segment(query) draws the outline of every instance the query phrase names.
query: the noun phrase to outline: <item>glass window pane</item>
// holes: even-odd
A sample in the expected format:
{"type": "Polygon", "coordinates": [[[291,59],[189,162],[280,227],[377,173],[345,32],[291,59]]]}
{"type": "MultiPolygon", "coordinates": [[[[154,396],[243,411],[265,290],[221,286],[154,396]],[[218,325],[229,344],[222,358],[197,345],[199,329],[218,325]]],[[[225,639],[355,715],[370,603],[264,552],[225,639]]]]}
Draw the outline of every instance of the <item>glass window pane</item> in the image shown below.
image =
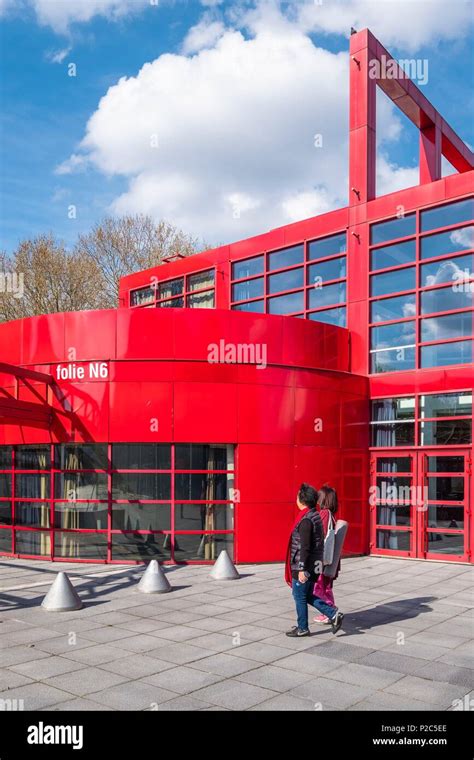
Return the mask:
{"type": "Polygon", "coordinates": [[[377,492],[379,495],[377,499],[378,502],[389,503],[401,502],[405,504],[410,504],[412,495],[412,477],[397,476],[393,477],[385,476],[381,476],[376,479],[377,492]]]}
{"type": "Polygon", "coordinates": [[[471,226],[432,235],[421,238],[420,245],[420,255],[422,259],[440,256],[472,248],[474,247],[474,227],[471,226]]]}
{"type": "Polygon", "coordinates": [[[171,504],[144,504],[130,503],[128,504],[112,504],[112,530],[133,531],[171,531],[171,504]]]}
{"type": "Polygon", "coordinates": [[[308,318],[312,320],[343,327],[346,327],[346,307],[337,308],[315,312],[308,315],[308,318]]]}
{"type": "Polygon", "coordinates": [[[198,473],[190,474],[180,473],[175,475],[175,497],[177,500],[190,501],[230,500],[230,489],[233,488],[234,482],[233,475],[221,473],[198,473]]]}
{"type": "Polygon", "coordinates": [[[284,291],[291,290],[303,287],[304,283],[304,268],[298,268],[274,275],[268,276],[268,292],[272,294],[284,291]]]}
{"type": "Polygon", "coordinates": [[[415,348],[405,347],[389,350],[378,351],[371,353],[371,373],[396,372],[415,368],[415,348]]]}
{"type": "Polygon", "coordinates": [[[178,296],[183,293],[184,283],[184,278],[181,277],[164,283],[159,284],[158,289],[158,293],[157,298],[162,299],[169,298],[173,296],[178,296]]]}
{"type": "Polygon", "coordinates": [[[427,446],[430,445],[455,445],[470,444],[472,439],[471,420],[457,419],[459,420],[442,420],[420,423],[420,427],[421,445],[427,446]]]}
{"type": "Polygon", "coordinates": [[[467,337],[472,335],[473,317],[472,312],[464,312],[441,317],[430,318],[421,320],[421,334],[420,338],[422,342],[427,342],[453,338],[458,337],[467,337]]]}
{"type": "Polygon", "coordinates": [[[209,270],[191,275],[188,276],[187,281],[187,291],[194,291],[202,289],[211,287],[214,285],[215,275],[214,268],[209,270]]]}
{"type": "Polygon", "coordinates": [[[263,255],[237,262],[232,264],[232,279],[240,279],[245,277],[249,277],[253,275],[262,274],[264,270],[264,259],[263,255]]]}
{"type": "Polygon", "coordinates": [[[332,236],[310,242],[308,247],[309,259],[312,260],[318,259],[346,252],[347,247],[346,240],[346,233],[344,232],[332,236]]]}
{"type": "Polygon", "coordinates": [[[464,472],[464,456],[426,456],[427,466],[427,472],[464,472]]]}
{"type": "Polygon", "coordinates": [[[371,425],[372,440],[371,445],[375,447],[410,446],[414,445],[415,439],[415,423],[410,423],[392,424],[371,425]]]}
{"type": "Polygon", "coordinates": [[[15,549],[16,553],[20,554],[38,556],[50,556],[51,552],[50,534],[46,531],[17,531],[15,533],[15,549]]]}
{"type": "Polygon", "coordinates": [[[50,503],[26,502],[21,502],[17,501],[15,505],[15,524],[30,527],[50,528],[50,503]]]}
{"type": "Polygon", "coordinates": [[[472,393],[467,392],[456,393],[433,395],[427,395],[421,396],[420,403],[421,416],[429,418],[456,416],[466,416],[472,414],[472,393]]]}
{"type": "Polygon", "coordinates": [[[297,292],[283,296],[270,298],[268,301],[268,313],[273,314],[279,314],[284,315],[303,311],[304,307],[304,294],[303,291],[297,292]]]}
{"type": "Polygon", "coordinates": [[[445,534],[438,532],[427,531],[428,545],[428,552],[449,555],[460,555],[464,554],[464,535],[453,533],[445,534]]]}
{"type": "Polygon", "coordinates": [[[112,465],[113,469],[136,470],[167,470],[171,469],[171,446],[167,444],[113,444],[112,449],[112,465]]]}
{"type": "Polygon", "coordinates": [[[470,198],[438,207],[421,212],[421,230],[425,231],[447,226],[461,222],[468,221],[474,217],[474,199],[470,198]]]}
{"type": "Polygon", "coordinates": [[[15,496],[21,498],[46,499],[50,497],[50,475],[34,474],[25,474],[19,475],[17,474],[15,478],[15,496]]]}
{"type": "Polygon", "coordinates": [[[184,297],[179,297],[168,300],[159,302],[155,305],[159,308],[184,308],[184,297]]]}
{"type": "Polygon", "coordinates": [[[376,472],[392,473],[401,472],[409,472],[412,470],[411,457],[378,457],[376,461],[376,472]]]}
{"type": "Polygon", "coordinates": [[[0,470],[6,470],[12,468],[12,447],[8,446],[4,447],[0,447],[0,470]]]}
{"type": "Polygon", "coordinates": [[[437,477],[428,477],[428,499],[434,501],[463,501],[465,496],[464,481],[464,476],[441,476],[437,477]]]}
{"type": "Polygon", "coordinates": [[[421,274],[420,281],[422,287],[435,285],[450,282],[461,282],[466,281],[466,285],[474,271],[472,254],[449,259],[445,259],[427,264],[421,266],[421,274]]]}
{"type": "Polygon", "coordinates": [[[315,286],[309,290],[309,308],[313,309],[339,303],[345,302],[346,298],[346,282],[341,282],[332,285],[320,286],[315,286]]]}
{"type": "Polygon", "coordinates": [[[246,312],[264,313],[265,309],[265,305],[263,300],[257,300],[259,301],[254,301],[247,303],[242,303],[237,305],[233,305],[232,308],[234,310],[246,312]]]}
{"type": "Polygon", "coordinates": [[[234,466],[234,454],[232,445],[219,444],[215,445],[209,444],[176,444],[175,451],[175,468],[178,470],[231,470],[234,466]]]}
{"type": "Polygon", "coordinates": [[[146,304],[153,303],[155,296],[155,288],[150,286],[145,288],[144,288],[130,292],[130,302],[131,306],[141,306],[146,304]]]}
{"type": "Polygon", "coordinates": [[[304,246],[302,244],[278,251],[270,253],[268,260],[268,266],[269,270],[274,270],[302,263],[304,259],[304,246]]]}
{"type": "Polygon", "coordinates": [[[399,318],[416,316],[416,295],[409,295],[379,300],[371,302],[371,322],[380,322],[393,320],[399,318]]]}
{"type": "Polygon", "coordinates": [[[219,555],[224,548],[232,559],[234,555],[233,534],[176,534],[175,557],[178,562],[191,561],[214,561],[219,555]]]}
{"type": "Polygon", "coordinates": [[[415,234],[416,230],[416,216],[414,214],[403,217],[390,220],[371,225],[370,240],[371,245],[415,234]]]}
{"type": "Polygon", "coordinates": [[[175,505],[175,529],[179,531],[202,531],[233,530],[234,526],[233,521],[233,505],[193,504],[178,504],[175,505]]]}
{"type": "Polygon", "coordinates": [[[107,534],[102,534],[71,532],[62,532],[56,531],[54,539],[54,548],[55,556],[63,558],[78,559],[94,559],[104,561],[107,559],[107,534]]]}
{"type": "Polygon", "coordinates": [[[107,500],[108,496],[108,476],[104,473],[81,472],[79,473],[57,474],[55,478],[55,498],[69,501],[84,500],[107,500]]]}
{"type": "Polygon", "coordinates": [[[119,534],[112,534],[112,559],[126,562],[135,561],[144,561],[148,559],[156,559],[160,561],[169,561],[171,554],[171,538],[169,535],[157,534],[121,533],[119,534]]]}
{"type": "Polygon", "coordinates": [[[410,419],[414,419],[415,413],[415,401],[414,397],[401,397],[403,398],[385,399],[380,399],[372,401],[372,421],[393,421],[410,419]]]}
{"type": "Polygon", "coordinates": [[[455,342],[425,346],[420,349],[421,353],[420,362],[422,368],[472,363],[473,359],[472,341],[463,341],[459,342],[455,342]]]}
{"type": "Polygon", "coordinates": [[[377,549],[391,550],[396,551],[410,551],[411,535],[411,531],[405,531],[397,530],[393,531],[387,530],[376,530],[376,545],[377,549]]]}
{"type": "MultiPolygon", "coordinates": [[[[11,502],[6,502],[0,501],[0,525],[12,525],[12,506],[11,502]]],[[[0,549],[1,552],[1,546],[0,549]]]]}
{"type": "Polygon", "coordinates": [[[0,498],[8,498],[12,496],[12,480],[11,475],[4,473],[0,473],[0,498]]]}
{"type": "Polygon", "coordinates": [[[371,349],[377,349],[411,345],[415,345],[416,341],[415,328],[415,321],[409,321],[379,327],[371,328],[371,349]]]}
{"type": "Polygon", "coordinates": [[[8,529],[0,530],[0,553],[11,554],[12,552],[12,531],[8,529]]]}
{"type": "Polygon", "coordinates": [[[108,504],[104,503],[100,504],[92,502],[56,502],[54,506],[54,516],[55,528],[61,528],[67,530],[79,529],[100,530],[107,530],[108,526],[108,504]]]}
{"type": "Polygon", "coordinates": [[[167,474],[135,473],[114,473],[112,480],[112,498],[115,500],[148,500],[169,501],[171,497],[171,476],[167,474]]]}
{"type": "Polygon", "coordinates": [[[416,257],[416,242],[413,238],[413,240],[402,242],[372,250],[371,255],[371,268],[374,270],[381,269],[404,264],[414,262],[416,257]]]}
{"type": "Polygon", "coordinates": [[[410,526],[410,506],[377,505],[377,524],[381,525],[406,526],[410,526]]]}
{"type": "Polygon", "coordinates": [[[371,276],[370,281],[370,290],[371,296],[375,296],[415,289],[416,281],[415,267],[410,267],[403,269],[371,276]]]}
{"type": "Polygon", "coordinates": [[[308,284],[321,284],[327,281],[343,278],[346,276],[346,256],[335,259],[331,259],[321,263],[310,265],[308,268],[308,284]]]}
{"type": "Polygon", "coordinates": [[[232,285],[232,301],[240,301],[263,296],[264,292],[264,278],[260,277],[252,280],[245,281],[232,285]]]}
{"type": "Polygon", "coordinates": [[[55,446],[55,465],[57,469],[66,470],[90,470],[107,469],[108,463],[107,445],[79,444],[63,444],[55,446]]]}
{"type": "Polygon", "coordinates": [[[44,446],[19,446],[15,447],[15,465],[16,469],[25,470],[46,470],[50,469],[51,463],[51,448],[48,444],[44,446]]]}
{"type": "Polygon", "coordinates": [[[446,311],[466,309],[471,307],[472,303],[472,292],[451,288],[453,287],[443,287],[436,290],[421,292],[421,313],[426,314],[446,311]]]}
{"type": "Polygon", "coordinates": [[[199,308],[214,309],[214,290],[187,296],[187,308],[199,308]]]}
{"type": "Polygon", "coordinates": [[[464,528],[464,506],[453,506],[448,504],[444,505],[437,505],[431,504],[427,506],[428,525],[432,528],[445,528],[463,530],[464,528]]]}

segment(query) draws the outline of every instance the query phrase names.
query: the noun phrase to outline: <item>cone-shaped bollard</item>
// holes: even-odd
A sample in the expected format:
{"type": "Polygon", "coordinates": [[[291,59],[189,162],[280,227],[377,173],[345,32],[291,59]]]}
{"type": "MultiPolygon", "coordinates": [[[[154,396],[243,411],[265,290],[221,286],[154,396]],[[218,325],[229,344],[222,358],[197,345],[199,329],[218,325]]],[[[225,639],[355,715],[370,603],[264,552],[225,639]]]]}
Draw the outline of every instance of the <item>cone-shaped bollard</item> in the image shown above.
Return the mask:
{"type": "Polygon", "coordinates": [[[66,573],[59,572],[49,591],[43,600],[41,606],[48,611],[57,612],[78,610],[82,608],[83,604],[66,573]]]}
{"type": "Polygon", "coordinates": [[[231,580],[238,579],[241,577],[226,550],[222,550],[220,553],[218,558],[214,565],[210,575],[213,579],[220,580],[231,580]]]}
{"type": "Polygon", "coordinates": [[[138,590],[144,593],[166,593],[171,591],[171,586],[162,569],[157,560],[152,560],[149,564],[141,580],[138,585],[138,590]]]}

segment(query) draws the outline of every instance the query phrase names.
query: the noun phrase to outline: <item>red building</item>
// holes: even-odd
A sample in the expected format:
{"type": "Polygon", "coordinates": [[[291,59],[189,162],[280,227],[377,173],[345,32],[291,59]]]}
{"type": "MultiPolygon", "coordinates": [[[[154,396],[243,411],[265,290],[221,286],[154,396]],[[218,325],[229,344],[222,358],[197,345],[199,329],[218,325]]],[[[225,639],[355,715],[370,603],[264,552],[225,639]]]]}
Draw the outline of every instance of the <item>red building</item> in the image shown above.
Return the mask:
{"type": "Polygon", "coordinates": [[[373,62],[392,58],[367,29],[350,37],[350,127],[349,206],[123,278],[118,310],[47,315],[0,325],[0,551],[5,554],[74,561],[135,562],[155,557],[165,562],[211,562],[223,547],[239,562],[283,560],[296,494],[300,481],[334,484],[340,494],[341,516],[351,523],[345,552],[471,562],[474,540],[472,459],[474,155],[397,65],[379,67],[380,79],[373,78],[373,62]],[[419,185],[377,198],[375,190],[375,98],[378,85],[419,130],[419,185]],[[443,178],[441,156],[445,156],[457,172],[443,178]]]}

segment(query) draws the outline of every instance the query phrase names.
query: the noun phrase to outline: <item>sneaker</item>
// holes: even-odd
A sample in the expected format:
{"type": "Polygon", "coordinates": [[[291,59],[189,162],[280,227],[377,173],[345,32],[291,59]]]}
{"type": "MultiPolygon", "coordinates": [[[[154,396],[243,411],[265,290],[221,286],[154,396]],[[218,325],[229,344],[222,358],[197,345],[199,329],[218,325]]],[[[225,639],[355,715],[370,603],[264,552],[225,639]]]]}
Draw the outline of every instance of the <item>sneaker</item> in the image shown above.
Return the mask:
{"type": "Polygon", "coordinates": [[[326,616],[321,614],[321,615],[314,617],[314,622],[318,624],[325,625],[329,625],[331,621],[326,616]]]}
{"type": "Polygon", "coordinates": [[[309,629],[301,629],[297,627],[293,627],[292,629],[286,632],[286,636],[291,637],[299,637],[308,636],[311,634],[310,633],[309,629]]]}
{"type": "Polygon", "coordinates": [[[335,634],[338,632],[341,627],[344,617],[343,613],[337,611],[335,615],[330,621],[332,628],[332,633],[335,634]]]}

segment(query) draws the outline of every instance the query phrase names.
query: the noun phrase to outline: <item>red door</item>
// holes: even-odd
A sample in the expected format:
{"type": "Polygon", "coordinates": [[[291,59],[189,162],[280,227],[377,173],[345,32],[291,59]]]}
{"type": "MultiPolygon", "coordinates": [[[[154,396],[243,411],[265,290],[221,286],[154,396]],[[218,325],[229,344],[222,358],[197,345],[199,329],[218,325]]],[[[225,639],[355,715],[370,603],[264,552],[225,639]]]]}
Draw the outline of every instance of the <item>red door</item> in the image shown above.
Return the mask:
{"type": "Polygon", "coordinates": [[[398,451],[394,454],[380,452],[371,456],[371,486],[370,497],[371,533],[370,547],[372,554],[467,562],[469,557],[469,537],[468,524],[470,515],[469,504],[470,452],[466,450],[435,450],[411,451],[398,451]]]}

